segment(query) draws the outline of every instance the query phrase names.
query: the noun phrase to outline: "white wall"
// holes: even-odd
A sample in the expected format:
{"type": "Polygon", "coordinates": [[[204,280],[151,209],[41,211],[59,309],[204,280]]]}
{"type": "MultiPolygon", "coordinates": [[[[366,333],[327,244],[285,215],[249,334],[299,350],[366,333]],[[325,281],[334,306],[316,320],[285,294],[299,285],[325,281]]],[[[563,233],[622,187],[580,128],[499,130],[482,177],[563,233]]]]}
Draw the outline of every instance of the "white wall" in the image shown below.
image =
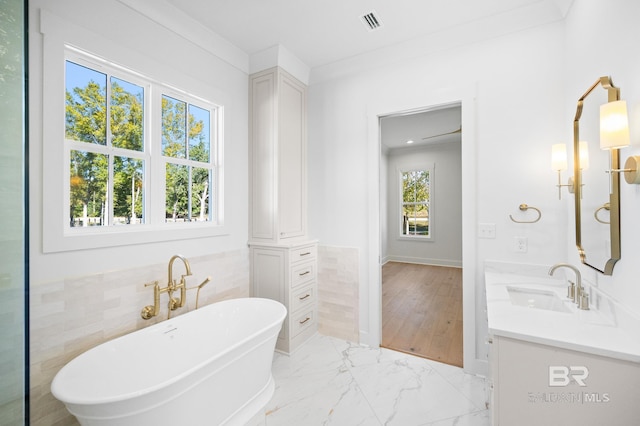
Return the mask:
{"type": "MultiPolygon", "coordinates": [[[[115,0],[66,0],[55,2],[35,0],[29,2],[30,117],[29,164],[30,189],[29,200],[30,247],[31,411],[32,424],[71,424],[71,415],[50,393],[50,383],[60,366],[81,352],[112,338],[144,327],[162,318],[145,321],[140,318],[140,309],[153,300],[152,291],[143,284],[166,278],[166,265],[172,255],[179,253],[190,259],[195,280],[201,281],[207,276],[213,277],[199,301],[203,304],[232,297],[245,297],[249,295],[248,222],[248,78],[246,71],[219,58],[211,50],[218,40],[214,37],[194,43],[115,0]],[[45,253],[43,249],[44,223],[51,209],[61,209],[65,201],[44,190],[44,168],[55,166],[50,157],[43,155],[46,142],[62,146],[64,131],[57,131],[64,119],[63,43],[69,43],[132,69],[147,76],[224,106],[224,206],[226,234],[213,237],[201,237],[149,243],[136,243],[136,236],[131,235],[131,244],[114,247],[45,253]],[[60,95],[60,104],[48,104],[51,94],[56,89],[60,95]],[[41,19],[41,8],[46,9],[41,19]]],[[[189,22],[174,19],[178,27],[189,27],[189,22]]],[[[244,57],[248,69],[247,54],[231,57],[244,57]]],[[[223,56],[228,58],[228,49],[223,56]]]]}
{"type": "MultiPolygon", "coordinates": [[[[53,4],[44,0],[32,0],[30,4],[30,166],[31,286],[61,278],[162,262],[178,251],[187,256],[243,249],[247,239],[247,74],[203,48],[184,39],[114,0],[99,1],[64,0],[53,4]],[[42,48],[38,8],[49,8],[52,13],[108,42],[121,45],[149,67],[161,63],[158,74],[193,83],[201,82],[208,92],[225,99],[226,209],[230,235],[134,246],[47,254],[42,253],[42,221],[46,206],[42,189],[42,143],[48,120],[56,120],[40,108],[43,87],[42,48]]],[[[309,232],[324,245],[358,248],[360,259],[360,334],[368,333],[378,313],[370,312],[369,297],[373,286],[379,286],[379,278],[370,274],[372,259],[381,253],[373,253],[369,242],[375,239],[369,209],[372,196],[370,176],[379,176],[379,164],[371,171],[369,158],[379,155],[379,146],[370,145],[370,113],[380,106],[394,106],[406,99],[428,98],[450,88],[475,87],[473,160],[477,171],[471,190],[474,194],[473,223],[496,223],[496,239],[473,239],[477,270],[472,273],[477,315],[464,321],[477,320],[475,357],[481,359],[486,355],[482,340],[486,332],[482,310],[482,263],[486,259],[544,264],[567,260],[578,263],[573,242],[571,198],[557,201],[556,176],[549,168],[550,145],[570,141],[575,101],[599,75],[611,75],[630,106],[632,147],[622,151],[622,158],[640,151],[640,60],[636,54],[640,31],[636,21],[640,13],[640,4],[630,0],[596,0],[589,2],[574,2],[565,23],[559,22],[460,47],[423,50],[417,46],[411,60],[391,60],[381,68],[362,70],[354,57],[338,78],[313,80],[309,89],[309,232]],[[542,220],[534,225],[518,225],[509,220],[509,214],[518,215],[517,205],[527,203],[542,209],[542,220]],[[514,236],[528,237],[528,253],[515,253],[514,236]]],[[[622,184],[622,260],[616,265],[613,277],[603,277],[584,269],[586,277],[636,313],[640,311],[640,292],[634,260],[640,252],[640,225],[637,219],[640,208],[640,187],[622,184]]]]}
{"type": "MultiPolygon", "coordinates": [[[[614,85],[620,88],[621,98],[627,101],[630,123],[631,147],[621,149],[621,160],[622,166],[629,155],[640,155],[640,57],[636,54],[640,37],[640,27],[637,22],[640,15],[640,3],[632,0],[599,0],[587,2],[574,2],[566,20],[566,47],[567,55],[564,63],[566,67],[565,114],[573,116],[578,98],[601,76],[611,76],[614,85]]],[[[640,316],[640,286],[638,282],[640,247],[640,186],[628,184],[621,178],[621,260],[616,263],[612,276],[605,276],[585,267],[580,268],[587,281],[598,286],[600,290],[612,297],[637,316],[640,316]]],[[[573,264],[580,264],[574,242],[575,234],[570,232],[566,255],[573,264]]],[[[572,140],[572,135],[567,125],[567,141],[572,140]]]]}
{"type": "Polygon", "coordinates": [[[377,173],[369,169],[368,156],[380,146],[369,146],[368,112],[373,106],[397,104],[403,100],[434,95],[451,88],[475,87],[475,146],[477,174],[467,189],[475,194],[474,210],[478,212],[472,221],[496,224],[496,239],[472,239],[477,257],[477,270],[473,272],[477,317],[464,319],[477,325],[474,358],[486,358],[484,339],[486,332],[482,310],[483,294],[482,262],[487,259],[550,264],[566,258],[565,236],[567,226],[566,205],[557,201],[554,175],[550,169],[550,146],[563,137],[566,120],[563,98],[564,28],[561,22],[466,46],[438,52],[414,59],[389,64],[384,68],[363,71],[340,78],[311,84],[309,90],[309,233],[327,245],[358,247],[360,254],[360,318],[361,336],[373,331],[380,313],[370,312],[369,297],[379,283],[379,277],[369,273],[369,266],[380,253],[369,247],[369,241],[376,238],[376,231],[370,229],[370,221],[375,219],[369,211],[371,193],[368,188],[376,183],[367,177],[377,173]],[[542,209],[543,219],[535,225],[516,225],[509,220],[509,214],[517,214],[518,205],[524,202],[542,209]],[[528,237],[529,247],[528,253],[515,253],[514,236],[528,237]]]}
{"type": "MultiPolygon", "coordinates": [[[[30,166],[31,286],[71,276],[79,276],[149,264],[164,263],[174,254],[180,253],[188,257],[246,248],[248,196],[248,130],[248,85],[246,72],[218,58],[211,51],[193,43],[114,0],[98,1],[66,0],[53,3],[45,0],[33,0],[29,4],[30,26],[30,166]],[[49,194],[43,192],[43,167],[47,161],[42,154],[45,135],[50,137],[53,124],[64,118],[49,110],[43,111],[43,89],[61,83],[55,80],[60,72],[43,68],[43,37],[61,38],[81,48],[97,48],[105,51],[116,50],[114,60],[139,72],[217,103],[223,104],[225,109],[224,125],[225,221],[228,233],[222,236],[123,246],[89,250],[80,250],[45,254],[42,249],[43,219],[49,209],[61,208],[61,200],[48,199],[49,194]],[[43,24],[41,33],[40,8],[46,9],[45,15],[52,17],[43,24]]],[[[55,66],[63,67],[63,57],[55,66]]],[[[180,22],[185,27],[189,22],[180,22]]],[[[248,64],[247,55],[242,54],[248,64]]]]}
{"type": "Polygon", "coordinates": [[[461,145],[460,140],[447,143],[392,150],[389,155],[389,172],[386,182],[387,198],[381,198],[381,202],[386,206],[387,218],[386,222],[381,219],[381,223],[387,227],[388,239],[383,247],[384,256],[382,261],[391,260],[445,266],[462,266],[462,244],[461,145]],[[400,221],[400,201],[399,172],[419,168],[434,167],[432,183],[430,218],[430,226],[433,233],[431,239],[418,239],[410,240],[400,237],[399,231],[400,221]]]}

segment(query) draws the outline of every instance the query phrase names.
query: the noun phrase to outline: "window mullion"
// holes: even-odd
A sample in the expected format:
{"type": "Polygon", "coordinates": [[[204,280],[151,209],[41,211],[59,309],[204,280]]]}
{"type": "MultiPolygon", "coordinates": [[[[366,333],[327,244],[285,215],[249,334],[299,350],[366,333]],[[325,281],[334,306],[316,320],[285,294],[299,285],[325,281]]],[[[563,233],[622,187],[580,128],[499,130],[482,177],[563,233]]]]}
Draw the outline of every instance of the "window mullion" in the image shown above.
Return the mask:
{"type": "Polygon", "coordinates": [[[113,225],[114,197],[114,193],[115,189],[114,184],[114,154],[112,142],[113,137],[111,129],[111,97],[112,93],[111,82],[111,72],[106,72],[106,83],[105,106],[106,146],[108,153],[108,171],[107,194],[106,201],[107,205],[104,212],[105,218],[105,225],[109,226],[113,225]]]}
{"type": "Polygon", "coordinates": [[[108,181],[107,190],[106,205],[104,209],[105,224],[103,225],[109,226],[113,225],[113,197],[114,187],[113,183],[114,175],[114,155],[110,154],[108,157],[108,181]]]}
{"type": "Polygon", "coordinates": [[[189,118],[190,104],[189,102],[185,102],[184,126],[185,132],[185,141],[184,139],[185,147],[185,157],[186,159],[190,159],[190,152],[189,130],[190,132],[189,123],[189,118]]]}
{"type": "Polygon", "coordinates": [[[187,217],[189,222],[193,221],[192,220],[193,195],[192,191],[193,183],[193,178],[192,174],[193,168],[192,166],[188,166],[187,171],[188,169],[187,195],[187,217]]]}
{"type": "Polygon", "coordinates": [[[154,225],[161,222],[159,215],[157,206],[158,200],[163,200],[164,194],[160,192],[164,185],[159,182],[163,175],[157,176],[157,171],[161,169],[161,155],[159,145],[160,144],[161,132],[156,132],[160,127],[160,123],[154,116],[157,110],[161,115],[161,107],[156,108],[156,104],[160,102],[155,92],[155,85],[150,83],[146,86],[145,95],[145,102],[143,111],[144,117],[144,128],[143,132],[145,158],[144,179],[145,196],[143,200],[143,205],[146,214],[145,223],[154,225]],[[156,133],[160,136],[155,137],[156,133]]]}

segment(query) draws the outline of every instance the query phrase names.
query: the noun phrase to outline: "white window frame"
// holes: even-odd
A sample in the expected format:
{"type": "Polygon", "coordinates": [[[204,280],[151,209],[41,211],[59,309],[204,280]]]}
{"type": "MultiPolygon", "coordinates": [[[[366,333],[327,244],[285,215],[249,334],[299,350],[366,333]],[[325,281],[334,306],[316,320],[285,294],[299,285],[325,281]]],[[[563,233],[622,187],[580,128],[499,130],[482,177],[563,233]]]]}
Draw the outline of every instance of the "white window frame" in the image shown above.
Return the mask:
{"type": "Polygon", "coordinates": [[[407,167],[398,169],[397,173],[398,185],[397,183],[398,193],[398,216],[397,218],[398,240],[434,242],[434,232],[435,228],[434,223],[434,192],[435,164],[422,167],[407,167]],[[402,222],[404,202],[403,197],[403,173],[411,172],[414,171],[426,171],[429,176],[429,198],[428,202],[429,220],[429,231],[428,235],[419,235],[403,234],[403,224],[402,222]]]}
{"type": "MultiPolygon", "coordinates": [[[[210,115],[210,163],[204,163],[194,160],[169,157],[162,155],[162,139],[161,134],[152,141],[153,150],[160,154],[152,159],[154,166],[160,169],[162,183],[162,212],[165,212],[166,188],[166,176],[164,172],[168,163],[204,168],[210,168],[212,183],[210,190],[209,211],[214,213],[210,215],[210,225],[217,225],[219,218],[219,206],[218,197],[211,191],[219,191],[218,180],[220,176],[219,157],[221,153],[217,148],[223,136],[219,130],[222,122],[221,107],[189,94],[177,90],[165,85],[161,85],[161,90],[156,91],[153,105],[157,105],[159,112],[155,117],[157,121],[157,131],[161,133],[162,118],[161,103],[163,95],[209,111],[210,115]]],[[[161,221],[168,226],[177,226],[180,222],[166,222],[164,214],[161,221]]],[[[188,222],[190,227],[198,223],[202,224],[206,222],[188,222]]],[[[188,107],[186,113],[188,114],[188,107]]]]}
{"type": "MultiPolygon", "coordinates": [[[[150,184],[151,154],[151,121],[148,112],[150,104],[151,83],[122,68],[113,67],[94,59],[89,55],[84,55],[74,49],[67,49],[65,56],[65,65],[69,61],[93,70],[106,74],[108,88],[110,84],[110,77],[115,77],[140,86],[144,88],[144,98],[143,151],[128,150],[111,146],[107,141],[105,146],[67,139],[65,133],[64,144],[64,162],[66,169],[64,192],[64,217],[70,218],[70,189],[69,174],[70,154],[72,150],[96,153],[110,156],[109,176],[110,188],[113,184],[113,156],[124,156],[143,160],[145,165],[143,172],[144,176],[143,205],[145,223],[136,225],[121,225],[126,227],[137,226],[143,226],[148,223],[148,214],[150,210],[147,201],[150,184]]],[[[87,233],[110,232],[106,230],[115,226],[110,224],[97,227],[70,227],[67,220],[67,228],[64,232],[69,235],[87,233]]],[[[113,206],[113,192],[109,191],[107,202],[111,210],[113,206]]],[[[107,122],[105,138],[110,139],[110,130],[107,122]]],[[[113,221],[112,216],[108,215],[108,222],[113,221]]],[[[108,105],[110,98],[104,99],[108,105]]]]}
{"type": "MultiPolygon", "coordinates": [[[[43,236],[42,247],[44,253],[119,246],[137,244],[228,235],[224,220],[224,106],[199,97],[166,82],[157,81],[115,61],[102,59],[110,55],[89,53],[87,48],[80,49],[57,37],[44,36],[43,72],[47,77],[43,89],[43,109],[46,113],[43,120],[43,236]],[[144,140],[145,150],[139,153],[145,164],[145,223],[133,225],[78,227],[69,227],[69,165],[71,149],[85,150],[87,143],[75,142],[68,144],[65,138],[65,68],[67,60],[100,71],[106,67],[110,70],[109,74],[145,88],[144,140]],[[210,152],[212,176],[212,186],[209,193],[209,210],[214,214],[210,221],[175,223],[165,223],[164,164],[161,148],[161,101],[162,93],[211,111],[210,152]]],[[[121,155],[117,148],[110,148],[109,155],[121,155]]],[[[122,51],[122,46],[105,50],[115,53],[122,51]]],[[[126,156],[132,157],[131,151],[126,150],[126,156]]]]}

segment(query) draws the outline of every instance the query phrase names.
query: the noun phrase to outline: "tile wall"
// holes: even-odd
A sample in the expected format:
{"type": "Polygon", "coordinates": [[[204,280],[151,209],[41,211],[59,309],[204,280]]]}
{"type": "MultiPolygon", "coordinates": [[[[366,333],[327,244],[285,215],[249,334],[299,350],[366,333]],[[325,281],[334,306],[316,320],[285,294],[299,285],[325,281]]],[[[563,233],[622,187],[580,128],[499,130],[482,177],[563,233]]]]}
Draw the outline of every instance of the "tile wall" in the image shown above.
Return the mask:
{"type": "MultiPolygon", "coordinates": [[[[164,305],[159,316],[146,321],[139,316],[142,307],[153,303],[153,289],[143,285],[158,280],[161,286],[166,286],[168,258],[165,263],[80,277],[69,277],[63,280],[33,285],[30,293],[31,387],[31,425],[36,426],[58,426],[77,425],[77,421],[66,410],[63,404],[55,399],[50,392],[51,381],[59,369],[76,356],[98,344],[166,319],[167,309],[164,305]]],[[[319,246],[318,267],[319,333],[358,343],[358,315],[359,255],[357,249],[340,247],[319,246]]],[[[199,306],[222,300],[249,296],[249,249],[189,258],[193,276],[188,278],[188,287],[196,287],[209,275],[212,280],[201,290],[199,306]]],[[[195,308],[196,290],[188,291],[187,306],[171,314],[179,315],[195,308]]],[[[184,271],[178,260],[174,267],[174,278],[184,271]]]]}
{"type": "Polygon", "coordinates": [[[322,334],[357,343],[359,343],[359,252],[357,248],[336,247],[328,246],[318,246],[318,292],[319,332],[322,334]]]}
{"type": "MultiPolygon", "coordinates": [[[[58,370],[77,355],[103,342],[166,319],[167,309],[164,305],[159,316],[145,322],[140,316],[140,311],[146,305],[153,303],[153,289],[143,285],[158,280],[161,286],[166,286],[168,258],[166,263],[81,277],[69,277],[63,280],[32,286],[30,298],[31,384],[31,426],[44,426],[77,425],[76,421],[66,410],[63,404],[55,399],[50,392],[50,384],[58,370]]],[[[199,306],[226,299],[249,296],[249,262],[248,249],[189,258],[193,276],[187,280],[188,287],[199,285],[208,275],[212,279],[200,292],[199,306]]],[[[172,314],[181,314],[194,308],[196,291],[188,291],[187,309],[182,308],[172,314]]],[[[174,267],[174,278],[184,271],[178,260],[174,267]]]]}

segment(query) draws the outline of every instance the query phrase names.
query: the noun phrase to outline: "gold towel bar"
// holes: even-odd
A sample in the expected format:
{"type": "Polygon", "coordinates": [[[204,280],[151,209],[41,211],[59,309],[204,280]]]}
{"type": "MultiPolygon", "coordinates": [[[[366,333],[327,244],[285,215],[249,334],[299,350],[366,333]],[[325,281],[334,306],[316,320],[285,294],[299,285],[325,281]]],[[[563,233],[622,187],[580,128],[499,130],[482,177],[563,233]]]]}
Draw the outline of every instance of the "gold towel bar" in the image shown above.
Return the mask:
{"type": "Polygon", "coordinates": [[[518,223],[534,223],[539,221],[541,217],[542,213],[541,213],[540,209],[537,208],[523,203],[519,205],[519,210],[524,211],[531,209],[536,211],[538,215],[536,219],[528,221],[522,221],[514,219],[512,215],[508,215],[513,222],[518,223]]]}

